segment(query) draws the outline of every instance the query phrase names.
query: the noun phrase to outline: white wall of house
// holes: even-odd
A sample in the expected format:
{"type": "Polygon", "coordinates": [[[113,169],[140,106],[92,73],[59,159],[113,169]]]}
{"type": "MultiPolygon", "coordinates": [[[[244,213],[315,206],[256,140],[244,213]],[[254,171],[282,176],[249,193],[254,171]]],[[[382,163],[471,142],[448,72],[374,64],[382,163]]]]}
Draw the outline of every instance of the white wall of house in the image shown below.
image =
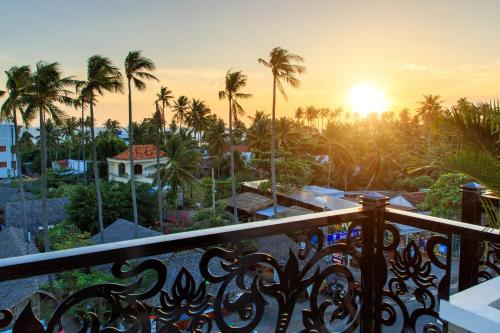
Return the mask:
{"type": "Polygon", "coordinates": [[[13,148],[15,142],[14,135],[14,127],[12,123],[6,122],[0,122],[0,178],[4,178],[13,177],[17,176],[15,163],[16,159],[13,148]]]}
{"type": "MultiPolygon", "coordinates": [[[[130,179],[131,170],[130,169],[130,164],[128,160],[122,160],[110,158],[107,159],[108,165],[108,177],[109,181],[113,181],[128,182],[130,179]],[[125,173],[120,174],[120,164],[123,164],[125,173]]],[[[154,159],[138,160],[133,162],[136,165],[142,165],[142,174],[135,174],[136,181],[152,184],[153,182],[153,177],[156,171],[156,158],[154,159]]],[[[160,164],[166,164],[169,159],[163,156],[160,160],[160,164]]]]}

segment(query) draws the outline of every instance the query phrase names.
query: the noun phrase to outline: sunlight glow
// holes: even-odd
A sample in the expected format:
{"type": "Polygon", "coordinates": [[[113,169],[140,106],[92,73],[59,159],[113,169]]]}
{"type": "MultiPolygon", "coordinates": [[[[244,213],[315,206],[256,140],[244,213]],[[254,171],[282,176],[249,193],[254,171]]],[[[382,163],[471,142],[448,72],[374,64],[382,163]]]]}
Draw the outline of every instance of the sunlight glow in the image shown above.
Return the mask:
{"type": "Polygon", "coordinates": [[[350,103],[353,111],[358,113],[362,116],[366,116],[372,112],[379,113],[386,111],[389,105],[389,103],[383,91],[382,91],[368,83],[359,83],[354,86],[351,90],[349,96],[350,103]]]}

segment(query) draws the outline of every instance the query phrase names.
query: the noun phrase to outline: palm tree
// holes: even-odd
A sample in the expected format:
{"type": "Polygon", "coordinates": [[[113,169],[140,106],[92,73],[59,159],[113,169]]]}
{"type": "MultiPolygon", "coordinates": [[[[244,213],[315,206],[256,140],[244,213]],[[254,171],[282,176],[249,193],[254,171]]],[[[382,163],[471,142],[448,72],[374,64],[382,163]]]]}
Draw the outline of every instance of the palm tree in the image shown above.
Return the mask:
{"type": "Polygon", "coordinates": [[[68,88],[74,85],[75,81],[70,77],[62,77],[62,73],[57,62],[52,63],[38,62],[35,70],[30,81],[30,85],[25,90],[25,101],[28,105],[26,111],[28,116],[38,111],[40,121],[41,171],[40,184],[42,200],[42,217],[44,233],[44,244],[46,252],[50,251],[50,243],[48,229],[47,195],[46,176],[47,153],[46,149],[45,124],[47,116],[51,117],[58,124],[64,117],[64,113],[57,105],[61,103],[71,105],[74,101],[69,97],[71,93],[68,88]]]}
{"type": "Polygon", "coordinates": [[[302,107],[298,107],[295,112],[295,117],[297,121],[297,122],[302,123],[302,120],[304,116],[304,109],[302,107]]]}
{"type": "Polygon", "coordinates": [[[246,86],[247,80],[247,76],[240,71],[233,72],[230,70],[226,73],[225,82],[225,90],[219,91],[219,99],[228,99],[229,109],[229,129],[230,151],[231,168],[232,190],[232,203],[234,211],[233,213],[234,223],[238,223],[238,219],[236,197],[236,183],[234,165],[234,151],[233,128],[233,111],[235,123],[237,122],[236,114],[239,109],[242,114],[244,110],[238,102],[238,99],[245,99],[251,97],[251,94],[248,94],[239,92],[242,88],[246,86]]]}
{"type": "Polygon", "coordinates": [[[161,169],[161,179],[163,183],[168,183],[176,198],[180,188],[185,193],[186,188],[193,185],[192,184],[197,181],[193,174],[199,167],[200,155],[197,149],[187,140],[177,133],[168,140],[166,146],[166,153],[169,158],[165,167],[161,169]]]}
{"type": "Polygon", "coordinates": [[[182,128],[182,123],[189,109],[189,99],[185,96],[179,96],[177,100],[178,101],[174,101],[173,112],[174,110],[174,116],[178,121],[179,119],[179,132],[182,128]]]}
{"type": "Polygon", "coordinates": [[[321,131],[325,130],[324,129],[324,118],[328,118],[328,117],[330,113],[330,109],[328,108],[322,108],[319,110],[319,114],[321,118],[321,131]]]}
{"type": "Polygon", "coordinates": [[[165,111],[166,107],[170,107],[170,100],[174,98],[172,94],[172,91],[167,88],[162,86],[159,93],[157,93],[157,99],[156,101],[161,104],[161,108],[162,118],[164,123],[163,130],[165,133],[166,129],[166,122],[165,111]]]}
{"type": "Polygon", "coordinates": [[[27,118],[28,114],[21,109],[23,104],[22,100],[25,89],[31,84],[31,71],[29,66],[22,66],[20,67],[13,67],[6,71],[7,78],[6,87],[9,93],[9,96],[2,106],[0,113],[0,119],[7,118],[13,120],[14,125],[16,164],[16,169],[18,180],[18,185],[22,203],[23,221],[24,236],[26,241],[28,240],[28,228],[26,214],[26,203],[21,164],[22,164],[19,146],[19,133],[17,113],[19,111],[24,122],[27,128],[30,121],[33,120],[34,113],[29,115],[31,119],[27,118]]]}
{"type": "Polygon", "coordinates": [[[205,104],[205,102],[198,99],[193,98],[190,106],[190,110],[186,116],[186,121],[189,126],[193,129],[195,135],[201,143],[202,132],[207,128],[208,124],[208,116],[211,112],[210,108],[205,104]]]}
{"type": "Polygon", "coordinates": [[[423,95],[424,100],[419,102],[418,102],[420,106],[417,111],[418,116],[422,119],[424,123],[427,127],[427,149],[429,153],[432,140],[432,127],[431,129],[432,124],[437,118],[443,109],[442,105],[443,101],[439,95],[434,95],[431,94],[427,95],[423,95]]]}
{"type": "Polygon", "coordinates": [[[277,215],[276,175],[275,150],[275,138],[276,134],[275,121],[276,99],[276,88],[278,88],[285,99],[287,99],[283,84],[286,83],[295,88],[300,85],[300,81],[297,76],[305,71],[305,67],[294,63],[295,62],[300,63],[304,61],[302,57],[291,53],[288,51],[280,47],[275,47],[270,53],[270,59],[267,61],[261,58],[258,59],[258,62],[271,69],[273,77],[273,100],[272,105],[271,130],[272,134],[271,143],[271,168],[272,188],[273,204],[274,212],[273,217],[277,215]]]}
{"type": "Polygon", "coordinates": [[[94,126],[95,128],[94,106],[96,96],[102,96],[106,92],[122,92],[122,76],[118,68],[114,66],[109,58],[98,55],[94,55],[89,58],[87,64],[87,77],[86,81],[80,83],[83,96],[88,96],[88,100],[90,115],[90,119],[87,119],[90,127],[93,163],[93,171],[98,207],[98,212],[100,236],[101,243],[104,241],[103,236],[104,224],[103,220],[102,197],[100,186],[97,159],[97,152],[94,126]]]}
{"type": "Polygon", "coordinates": [[[216,159],[217,165],[217,176],[220,177],[220,162],[224,153],[227,149],[228,142],[227,137],[226,128],[223,120],[214,115],[215,119],[210,122],[208,127],[204,134],[204,140],[208,145],[208,149],[211,156],[216,159]]]}
{"type": "Polygon", "coordinates": [[[64,138],[64,142],[67,146],[68,148],[68,152],[67,159],[71,159],[71,148],[73,144],[74,133],[78,127],[78,119],[75,117],[68,117],[63,120],[62,126],[61,131],[62,129],[62,134],[64,138]]]}
{"type": "MultiPolygon", "coordinates": [[[[89,104],[89,95],[87,91],[83,89],[84,81],[78,81],[76,85],[76,92],[78,96],[74,101],[74,105],[73,105],[76,109],[81,108],[80,129],[80,142],[79,151],[82,150],[83,170],[83,182],[84,186],[87,186],[87,172],[86,149],[86,134],[85,109],[85,105],[89,104]]],[[[77,156],[80,158],[80,151],[77,156]]],[[[80,168],[80,163],[78,163],[78,168],[80,168]]],[[[78,169],[78,174],[80,174],[80,169],[78,169]]]]}
{"type": "Polygon", "coordinates": [[[133,147],[132,114],[132,90],[131,83],[133,82],[136,89],[142,91],[146,89],[146,83],[142,80],[150,80],[152,79],[158,81],[156,77],[150,73],[155,67],[153,61],[141,55],[141,51],[130,51],[125,60],[125,70],[128,86],[128,105],[129,127],[129,141],[130,159],[129,157],[131,181],[130,179],[132,198],[133,213],[135,228],[135,238],[138,238],[138,217],[135,185],[134,164],[133,147]]]}
{"type": "Polygon", "coordinates": [[[305,117],[309,126],[311,126],[311,123],[314,123],[314,121],[316,114],[316,109],[315,107],[311,105],[312,106],[308,106],[305,111],[305,117]]]}
{"type": "Polygon", "coordinates": [[[110,119],[107,119],[104,123],[103,125],[105,129],[106,133],[117,136],[116,135],[118,134],[120,128],[120,124],[119,121],[110,119]]]}
{"type": "Polygon", "coordinates": [[[165,126],[164,112],[160,112],[159,102],[158,99],[155,103],[156,113],[155,111],[154,118],[157,126],[156,131],[156,174],[158,207],[159,211],[159,218],[160,232],[162,233],[164,232],[163,223],[163,185],[161,181],[160,160],[161,129],[165,126]]]}

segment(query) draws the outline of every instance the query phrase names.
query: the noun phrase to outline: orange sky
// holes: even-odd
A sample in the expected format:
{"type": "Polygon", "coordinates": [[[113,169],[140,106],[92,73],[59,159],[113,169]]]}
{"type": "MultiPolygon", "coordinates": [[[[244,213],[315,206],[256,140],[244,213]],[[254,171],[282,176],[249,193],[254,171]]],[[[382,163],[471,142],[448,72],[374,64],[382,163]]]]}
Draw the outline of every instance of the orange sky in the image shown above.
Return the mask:
{"type": "MultiPolygon", "coordinates": [[[[185,95],[205,100],[214,112],[226,119],[227,102],[218,100],[217,92],[223,88],[224,73],[230,68],[241,70],[249,76],[246,92],[255,96],[243,103],[249,115],[257,109],[270,111],[272,78],[268,70],[256,62],[259,57],[266,57],[273,46],[281,46],[304,57],[307,71],[301,78],[303,82],[300,89],[288,89],[289,101],[278,100],[278,116],[292,115],[297,106],[343,107],[349,109],[349,92],[358,82],[367,82],[385,92],[392,109],[398,110],[403,107],[414,109],[422,94],[440,94],[449,106],[460,97],[468,97],[472,100],[488,100],[499,97],[498,82],[500,75],[500,45],[497,41],[499,1],[420,1],[411,3],[399,1],[261,1],[181,1],[177,2],[149,1],[144,4],[133,1],[89,1],[71,4],[59,0],[44,4],[34,1],[17,1],[1,6],[7,14],[0,24],[3,33],[0,54],[0,71],[14,65],[33,64],[40,59],[60,62],[67,75],[84,76],[86,59],[96,53],[108,56],[121,68],[126,54],[131,49],[142,49],[158,66],[157,75],[161,83],[151,83],[146,91],[134,94],[134,119],[139,120],[153,112],[154,95],[162,84],[168,86],[176,96],[185,95]],[[20,26],[16,23],[21,12],[29,24],[20,26]]],[[[124,93],[105,96],[96,109],[98,123],[112,117],[125,125],[127,120],[127,99],[124,93]]],[[[0,88],[5,86],[4,77],[0,77],[0,88]]],[[[78,112],[71,110],[70,114],[76,116],[78,112]]]]}

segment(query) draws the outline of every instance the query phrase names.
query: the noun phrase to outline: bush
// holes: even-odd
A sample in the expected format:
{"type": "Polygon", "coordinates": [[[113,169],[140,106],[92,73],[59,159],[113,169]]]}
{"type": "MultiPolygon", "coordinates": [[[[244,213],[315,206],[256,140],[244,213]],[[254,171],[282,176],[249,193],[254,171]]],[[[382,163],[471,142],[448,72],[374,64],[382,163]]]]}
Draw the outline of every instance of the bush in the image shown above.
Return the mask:
{"type": "MultiPolygon", "coordinates": [[[[82,232],[76,225],[68,221],[64,221],[49,228],[49,232],[50,244],[51,250],[61,250],[91,245],[92,243],[89,238],[90,238],[90,233],[86,232],[82,232]]],[[[39,238],[39,247],[42,248],[44,243],[43,232],[39,238]]]]}
{"type": "MultiPolygon", "coordinates": [[[[94,185],[90,185],[86,187],[79,185],[74,190],[70,198],[70,202],[68,210],[70,221],[76,224],[80,230],[91,232],[93,234],[98,232],[98,211],[96,194],[94,185]]],[[[133,217],[130,186],[131,185],[117,182],[106,182],[102,181],[101,188],[103,207],[104,228],[116,220],[116,219],[121,218],[133,221],[133,217]]],[[[139,223],[143,225],[149,225],[157,219],[157,208],[156,195],[149,192],[150,186],[146,184],[136,183],[137,203],[138,207],[139,223]]]]}
{"type": "Polygon", "coordinates": [[[440,176],[436,182],[430,187],[430,190],[423,203],[418,206],[424,211],[430,211],[433,216],[441,217],[455,220],[459,218],[461,211],[461,200],[460,185],[461,185],[472,180],[465,175],[452,173],[447,173],[440,176]]]}
{"type": "Polygon", "coordinates": [[[432,177],[425,175],[415,177],[407,177],[403,179],[400,179],[396,181],[393,187],[396,190],[403,190],[409,192],[415,192],[422,188],[428,188],[435,182],[432,177]]]}

